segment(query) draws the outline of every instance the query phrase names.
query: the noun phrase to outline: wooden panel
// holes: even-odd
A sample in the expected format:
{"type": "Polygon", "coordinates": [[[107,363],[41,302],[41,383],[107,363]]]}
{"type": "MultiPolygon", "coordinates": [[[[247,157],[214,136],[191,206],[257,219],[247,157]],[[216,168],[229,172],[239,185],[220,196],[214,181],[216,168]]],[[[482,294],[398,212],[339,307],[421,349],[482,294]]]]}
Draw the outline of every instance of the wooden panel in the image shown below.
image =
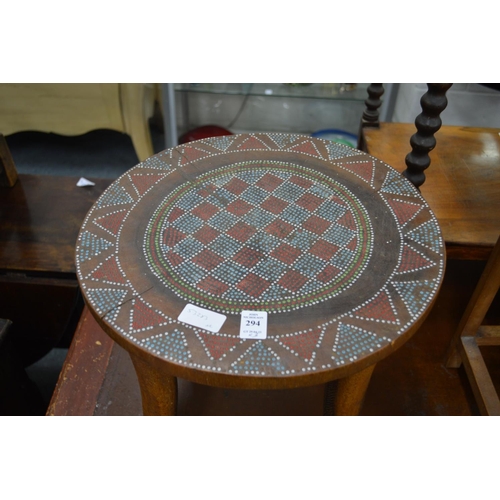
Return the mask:
{"type": "Polygon", "coordinates": [[[476,337],[476,341],[479,346],[485,346],[500,345],[500,326],[481,326],[478,330],[476,337]]]}
{"type": "Polygon", "coordinates": [[[103,332],[87,309],[85,307],[67,357],[70,362],[65,362],[57,385],[47,411],[47,415],[58,415],[62,416],[77,415],[93,415],[96,404],[96,400],[104,378],[114,342],[103,332]]]}
{"type": "MultiPolygon", "coordinates": [[[[431,165],[426,171],[427,180],[420,191],[431,207],[439,221],[447,247],[460,246],[461,257],[473,255],[475,250],[486,250],[478,254],[482,258],[488,255],[496,241],[500,227],[500,129],[470,128],[450,126],[443,126],[435,135],[437,142],[435,149],[430,153],[431,165]]],[[[405,170],[405,156],[412,150],[409,141],[416,129],[414,124],[382,123],[379,129],[363,129],[364,137],[368,153],[384,161],[401,172],[405,170]]]]}
{"type": "Polygon", "coordinates": [[[120,109],[119,90],[119,84],[115,83],[105,84],[56,84],[45,83],[41,84],[0,84],[0,132],[6,135],[21,131],[31,130],[56,133],[66,135],[78,135],[99,128],[104,128],[125,131],[120,109]]]}
{"type": "Polygon", "coordinates": [[[107,180],[96,180],[96,186],[83,188],[76,187],[77,179],[72,177],[21,175],[13,188],[0,187],[0,270],[20,270],[24,272],[42,272],[75,273],[75,244],[79,230],[86,214],[96,200],[111,181],[107,180]]]}

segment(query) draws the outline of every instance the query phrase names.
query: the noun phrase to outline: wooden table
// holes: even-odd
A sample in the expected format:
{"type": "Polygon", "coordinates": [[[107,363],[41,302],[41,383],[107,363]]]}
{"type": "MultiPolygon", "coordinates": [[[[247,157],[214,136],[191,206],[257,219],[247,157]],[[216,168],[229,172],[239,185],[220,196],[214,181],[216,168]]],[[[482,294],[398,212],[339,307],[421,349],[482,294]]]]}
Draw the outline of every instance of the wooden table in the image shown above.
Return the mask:
{"type": "Polygon", "coordinates": [[[81,311],[82,301],[79,293],[74,255],[76,239],[86,214],[111,181],[107,179],[94,179],[96,186],[81,188],[76,186],[79,177],[20,174],[14,187],[0,187],[0,317],[11,319],[13,343],[25,367],[38,360],[56,346],[63,336],[72,334],[81,311]]]}
{"type": "Polygon", "coordinates": [[[176,414],[176,377],[215,387],[258,389],[284,389],[330,382],[333,414],[357,414],[374,365],[408,340],[429,313],[444,276],[444,246],[437,220],[417,190],[391,167],[359,151],[341,145],[304,136],[275,133],[234,135],[197,141],[159,153],[125,173],[106,190],[87,215],[78,238],[76,250],[77,274],[88,307],[106,333],[129,352],[138,376],[145,414],[176,414]],[[210,331],[177,320],[187,303],[227,316],[220,331],[210,331]],[[261,340],[243,339],[239,337],[241,310],[268,312],[267,339],[261,340]]]}

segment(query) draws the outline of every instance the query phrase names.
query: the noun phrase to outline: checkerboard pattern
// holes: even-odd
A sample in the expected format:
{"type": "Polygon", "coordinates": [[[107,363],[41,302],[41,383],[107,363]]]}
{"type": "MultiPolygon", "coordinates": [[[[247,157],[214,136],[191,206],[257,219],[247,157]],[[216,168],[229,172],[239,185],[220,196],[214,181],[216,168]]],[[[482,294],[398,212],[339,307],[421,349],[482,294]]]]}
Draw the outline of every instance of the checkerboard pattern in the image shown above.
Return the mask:
{"type": "Polygon", "coordinates": [[[301,303],[329,298],[343,289],[346,274],[351,282],[360,273],[350,272],[360,268],[359,253],[366,253],[370,238],[362,205],[345,188],[315,172],[289,164],[243,164],[228,167],[206,176],[195,183],[186,183],[165,199],[157,217],[150,222],[148,244],[153,258],[149,260],[152,271],[170,288],[184,298],[206,307],[229,312],[234,308],[250,307],[258,301],[260,309],[267,303],[269,309],[297,307],[299,297],[301,303]]]}

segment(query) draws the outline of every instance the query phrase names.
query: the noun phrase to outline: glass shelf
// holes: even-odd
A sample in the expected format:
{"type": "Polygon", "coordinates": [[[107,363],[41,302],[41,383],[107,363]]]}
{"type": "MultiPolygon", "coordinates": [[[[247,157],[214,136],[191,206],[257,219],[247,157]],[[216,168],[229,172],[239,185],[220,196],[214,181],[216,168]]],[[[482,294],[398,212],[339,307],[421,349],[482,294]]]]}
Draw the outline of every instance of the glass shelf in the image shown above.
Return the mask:
{"type": "Polygon", "coordinates": [[[229,95],[242,95],[275,97],[323,99],[354,101],[364,101],[368,98],[367,89],[369,84],[365,83],[349,84],[325,83],[303,84],[269,83],[206,83],[200,84],[194,83],[180,83],[174,85],[175,91],[183,93],[199,93],[229,95]]]}

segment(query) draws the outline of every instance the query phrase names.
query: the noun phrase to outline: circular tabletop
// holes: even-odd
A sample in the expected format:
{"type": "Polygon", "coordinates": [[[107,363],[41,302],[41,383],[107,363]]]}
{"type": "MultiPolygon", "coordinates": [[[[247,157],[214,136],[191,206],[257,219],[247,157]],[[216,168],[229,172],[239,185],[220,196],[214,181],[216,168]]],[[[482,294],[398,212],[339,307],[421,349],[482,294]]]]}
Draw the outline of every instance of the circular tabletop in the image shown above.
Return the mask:
{"type": "Polygon", "coordinates": [[[259,378],[259,386],[278,387],[280,379],[295,379],[297,386],[334,379],[351,374],[387,356],[406,340],[423,321],[440,287],[444,269],[444,245],[436,218],[416,188],[393,168],[362,152],[343,145],[298,134],[265,133],[216,137],[188,143],[155,155],[125,173],[104,192],[87,215],[78,238],[76,252],[77,274],[87,304],[105,330],[119,343],[145,358],[153,356],[168,364],[172,375],[207,383],[211,378],[231,387],[231,380],[242,377],[259,378]],[[219,331],[210,331],[177,320],[187,304],[227,316],[219,331]],[[240,339],[241,311],[267,312],[267,339],[240,339]]]}

